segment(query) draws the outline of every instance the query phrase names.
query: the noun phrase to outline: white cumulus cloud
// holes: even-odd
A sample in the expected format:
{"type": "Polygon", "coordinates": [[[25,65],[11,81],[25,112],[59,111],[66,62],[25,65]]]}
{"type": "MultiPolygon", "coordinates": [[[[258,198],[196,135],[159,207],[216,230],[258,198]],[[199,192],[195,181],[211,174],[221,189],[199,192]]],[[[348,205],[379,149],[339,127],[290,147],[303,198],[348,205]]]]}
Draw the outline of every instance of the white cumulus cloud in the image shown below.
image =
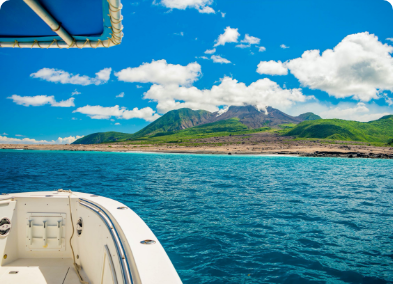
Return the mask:
{"type": "Polygon", "coordinates": [[[290,47],[285,45],[286,44],[282,44],[279,46],[283,49],[287,49],[290,47]]]}
{"type": "Polygon", "coordinates": [[[98,85],[106,83],[109,81],[112,68],[106,68],[96,73],[96,78],[91,78],[85,75],[81,76],[78,74],[74,75],[62,70],[53,69],[49,68],[43,68],[36,72],[29,75],[34,78],[38,78],[50,82],[65,84],[70,84],[81,85],[85,86],[95,84],[93,85],[98,85]]]}
{"type": "Polygon", "coordinates": [[[207,50],[203,53],[208,54],[214,54],[216,51],[216,49],[214,48],[210,50],[207,50]]]}
{"type": "Polygon", "coordinates": [[[201,75],[201,66],[197,62],[191,63],[186,66],[169,64],[164,60],[153,61],[150,63],[144,63],[138,67],[124,69],[114,74],[118,77],[119,81],[129,82],[148,83],[154,83],[164,85],[174,84],[186,86],[190,85],[196,81],[201,75]]]}
{"type": "Polygon", "coordinates": [[[146,107],[141,109],[135,108],[129,111],[127,108],[123,107],[120,108],[118,105],[112,107],[94,106],[86,105],[88,106],[81,107],[73,111],[74,113],[78,112],[87,115],[93,119],[110,119],[111,117],[115,117],[119,119],[126,119],[126,120],[134,118],[138,118],[143,119],[147,121],[153,121],[160,117],[154,110],[149,107],[146,107]]]}
{"type": "Polygon", "coordinates": [[[379,96],[382,98],[383,98],[388,105],[391,106],[393,105],[393,98],[389,97],[386,93],[383,93],[379,96]]]}
{"type": "Polygon", "coordinates": [[[8,97],[8,99],[12,99],[14,103],[28,107],[29,106],[40,106],[48,104],[54,107],[73,107],[75,106],[74,101],[75,98],[70,98],[67,100],[65,100],[58,102],[55,100],[54,96],[39,95],[37,96],[25,96],[13,95],[10,97],[8,97]]]}
{"type": "Polygon", "coordinates": [[[240,42],[245,43],[250,45],[254,44],[258,44],[260,43],[260,39],[256,37],[250,36],[247,34],[246,34],[244,39],[240,42]]]}
{"type": "Polygon", "coordinates": [[[71,95],[73,96],[75,95],[79,95],[82,93],[76,90],[78,89],[75,89],[72,93],[71,95]]]}
{"type": "Polygon", "coordinates": [[[278,75],[286,75],[288,74],[288,70],[285,66],[281,61],[275,62],[277,61],[270,60],[272,61],[261,61],[258,65],[257,71],[259,74],[278,75]]]}
{"type": "Polygon", "coordinates": [[[393,91],[393,59],[391,55],[393,51],[393,47],[387,44],[382,44],[375,35],[365,32],[346,36],[333,50],[329,49],[320,54],[320,50],[313,50],[305,51],[301,57],[287,62],[286,66],[302,85],[314,89],[318,89],[326,92],[330,95],[339,98],[353,97],[355,99],[363,101],[368,101],[372,99],[378,99],[380,93],[386,90],[393,91]]]}
{"type": "Polygon", "coordinates": [[[188,8],[192,8],[196,9],[201,13],[215,13],[215,10],[209,6],[213,3],[213,0],[161,0],[161,4],[166,7],[172,9],[177,9],[184,10],[188,8]]]}
{"type": "Polygon", "coordinates": [[[238,42],[238,38],[240,35],[238,31],[238,29],[232,28],[228,26],[228,27],[225,28],[225,32],[223,34],[219,35],[218,39],[216,41],[216,45],[215,43],[214,47],[221,45],[225,45],[227,43],[233,43],[238,42]]]}
{"type": "Polygon", "coordinates": [[[231,63],[232,62],[226,59],[221,57],[222,56],[216,55],[212,55],[211,58],[212,59],[214,63],[227,64],[231,63]]]}
{"type": "Polygon", "coordinates": [[[121,94],[120,92],[120,94],[115,97],[117,98],[123,98],[125,94],[124,93],[123,91],[121,94]]]}
{"type": "Polygon", "coordinates": [[[248,48],[252,46],[248,44],[238,44],[240,45],[236,45],[235,47],[245,49],[243,48],[248,48]]]}
{"type": "Polygon", "coordinates": [[[64,137],[65,138],[60,137],[56,140],[50,140],[52,141],[44,140],[39,140],[28,138],[18,139],[20,138],[11,138],[3,136],[0,136],[0,144],[69,144],[85,136],[80,136],[76,135],[78,136],[74,136],[64,137]]]}
{"type": "Polygon", "coordinates": [[[154,85],[144,94],[144,98],[157,102],[157,109],[159,113],[165,113],[168,111],[181,108],[202,109],[210,111],[218,111],[220,106],[226,106],[233,105],[238,106],[246,104],[256,105],[262,108],[266,106],[272,106],[284,110],[299,102],[304,102],[310,98],[302,94],[301,89],[282,89],[277,83],[265,78],[252,83],[248,86],[234,79],[225,76],[221,81],[221,85],[214,86],[210,89],[201,90],[195,87],[181,87],[173,85],[168,86],[154,85]]]}
{"type": "Polygon", "coordinates": [[[266,48],[262,46],[259,47],[259,52],[263,52],[266,51],[266,48]]]}

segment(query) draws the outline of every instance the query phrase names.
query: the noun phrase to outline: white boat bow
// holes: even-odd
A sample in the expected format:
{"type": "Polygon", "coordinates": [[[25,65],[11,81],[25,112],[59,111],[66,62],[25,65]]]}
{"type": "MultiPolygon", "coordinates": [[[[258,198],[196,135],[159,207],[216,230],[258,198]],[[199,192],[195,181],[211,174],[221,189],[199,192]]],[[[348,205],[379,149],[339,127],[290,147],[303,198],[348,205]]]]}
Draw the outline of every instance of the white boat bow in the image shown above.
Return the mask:
{"type": "Polygon", "coordinates": [[[116,284],[121,283],[130,284],[142,283],[146,284],[165,283],[171,284],[182,283],[173,265],[159,241],[150,229],[139,216],[128,207],[117,201],[100,196],[84,193],[63,191],[51,192],[31,192],[0,196],[0,250],[1,254],[0,278],[2,284],[45,283],[110,283],[116,284]]]}

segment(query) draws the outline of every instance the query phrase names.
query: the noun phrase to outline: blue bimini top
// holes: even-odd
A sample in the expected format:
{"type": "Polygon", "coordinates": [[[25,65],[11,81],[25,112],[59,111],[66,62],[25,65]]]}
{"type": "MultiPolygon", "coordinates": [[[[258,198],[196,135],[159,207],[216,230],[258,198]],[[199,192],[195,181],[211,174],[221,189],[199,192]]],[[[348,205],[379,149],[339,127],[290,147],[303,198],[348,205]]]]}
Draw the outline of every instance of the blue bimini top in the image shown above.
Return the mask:
{"type": "Polygon", "coordinates": [[[123,31],[121,10],[122,6],[119,0],[8,0],[1,5],[0,10],[0,47],[39,48],[87,48],[108,47],[119,45],[123,36],[123,31]]]}

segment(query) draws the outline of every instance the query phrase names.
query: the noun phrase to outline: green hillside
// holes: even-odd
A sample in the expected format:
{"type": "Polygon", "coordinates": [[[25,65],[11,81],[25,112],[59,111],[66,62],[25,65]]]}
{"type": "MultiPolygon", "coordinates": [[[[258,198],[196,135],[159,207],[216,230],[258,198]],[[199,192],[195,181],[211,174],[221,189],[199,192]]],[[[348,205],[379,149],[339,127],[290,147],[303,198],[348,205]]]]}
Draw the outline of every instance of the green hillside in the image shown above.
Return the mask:
{"type": "Polygon", "coordinates": [[[337,119],[325,119],[309,121],[305,121],[299,124],[284,135],[288,136],[295,136],[301,138],[316,138],[338,140],[373,142],[378,142],[387,143],[393,136],[393,115],[389,115],[375,121],[367,122],[348,121],[337,119]]]}
{"type": "Polygon", "coordinates": [[[132,134],[128,134],[119,132],[99,132],[101,133],[96,133],[85,136],[79,139],[72,143],[73,144],[97,144],[107,142],[112,142],[123,141],[128,139],[132,137],[132,134]]]}
{"type": "Polygon", "coordinates": [[[212,137],[227,136],[234,134],[235,135],[239,135],[249,133],[253,133],[257,132],[266,131],[270,129],[268,127],[256,129],[249,129],[247,126],[240,122],[238,118],[233,118],[225,120],[193,127],[182,130],[176,131],[176,132],[158,133],[152,136],[144,137],[137,139],[139,141],[148,141],[152,143],[160,142],[162,143],[166,143],[183,142],[192,139],[196,139],[212,137]]]}
{"type": "Polygon", "coordinates": [[[172,132],[191,127],[204,122],[210,117],[211,113],[207,111],[201,110],[196,111],[186,108],[170,111],[161,117],[133,135],[133,139],[135,139],[146,136],[151,136],[160,133],[172,132]]]}
{"type": "Polygon", "coordinates": [[[311,112],[307,112],[307,113],[302,114],[298,116],[300,118],[306,121],[317,120],[322,119],[321,117],[311,112]]]}

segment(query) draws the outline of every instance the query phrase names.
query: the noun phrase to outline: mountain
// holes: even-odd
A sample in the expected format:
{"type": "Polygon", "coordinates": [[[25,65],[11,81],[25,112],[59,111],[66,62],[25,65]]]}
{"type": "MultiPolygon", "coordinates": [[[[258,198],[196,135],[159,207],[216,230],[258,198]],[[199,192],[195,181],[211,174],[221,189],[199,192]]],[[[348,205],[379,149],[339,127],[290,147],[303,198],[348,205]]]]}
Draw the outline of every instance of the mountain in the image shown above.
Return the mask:
{"type": "Polygon", "coordinates": [[[393,115],[387,115],[375,121],[365,122],[349,121],[337,119],[325,119],[309,121],[304,121],[293,128],[284,135],[288,136],[295,136],[301,138],[315,138],[339,140],[361,141],[368,142],[379,142],[386,143],[393,138],[393,115]]]}
{"type": "Polygon", "coordinates": [[[154,135],[158,133],[163,133],[172,132],[192,127],[201,124],[206,123],[212,114],[210,112],[203,110],[196,110],[196,111],[186,108],[174,110],[168,112],[164,115],[141,130],[135,133],[133,136],[134,139],[141,137],[154,135]]]}
{"type": "Polygon", "coordinates": [[[101,133],[96,133],[85,136],[79,139],[72,143],[73,144],[97,144],[107,142],[114,142],[119,141],[126,140],[132,137],[132,134],[128,134],[119,132],[99,132],[101,133]]]}
{"type": "Polygon", "coordinates": [[[302,114],[297,117],[305,121],[315,120],[322,119],[321,117],[311,112],[307,112],[307,113],[302,114]]]}
{"type": "MultiPolygon", "coordinates": [[[[277,109],[268,106],[265,110],[259,110],[253,106],[249,105],[247,106],[230,106],[225,112],[221,111],[212,113],[204,110],[193,110],[186,108],[170,111],[144,128],[134,134],[128,134],[116,132],[111,132],[97,133],[89,135],[77,140],[72,144],[89,144],[110,142],[139,139],[143,137],[151,137],[162,136],[172,134],[182,130],[187,129],[206,124],[213,124],[222,121],[227,121],[231,119],[236,119],[236,129],[256,129],[264,127],[278,127],[283,124],[297,124],[312,117],[319,117],[312,113],[309,113],[294,117],[284,113],[277,109]]],[[[208,130],[217,129],[214,131],[223,130],[222,124],[218,124],[218,129],[214,126],[208,130]]],[[[231,121],[229,129],[232,129],[234,121],[231,121]]],[[[234,132],[232,130],[223,132],[234,132]]],[[[199,131],[204,131],[202,127],[199,131]]]]}
{"type": "Polygon", "coordinates": [[[271,107],[267,107],[266,110],[259,110],[254,106],[249,105],[247,106],[230,106],[227,111],[222,114],[218,112],[214,113],[209,120],[209,122],[214,122],[228,119],[236,117],[239,118],[239,121],[250,128],[254,129],[268,126],[271,127],[277,126],[283,124],[296,124],[305,120],[298,117],[294,117],[286,114],[277,109],[271,107]]]}

